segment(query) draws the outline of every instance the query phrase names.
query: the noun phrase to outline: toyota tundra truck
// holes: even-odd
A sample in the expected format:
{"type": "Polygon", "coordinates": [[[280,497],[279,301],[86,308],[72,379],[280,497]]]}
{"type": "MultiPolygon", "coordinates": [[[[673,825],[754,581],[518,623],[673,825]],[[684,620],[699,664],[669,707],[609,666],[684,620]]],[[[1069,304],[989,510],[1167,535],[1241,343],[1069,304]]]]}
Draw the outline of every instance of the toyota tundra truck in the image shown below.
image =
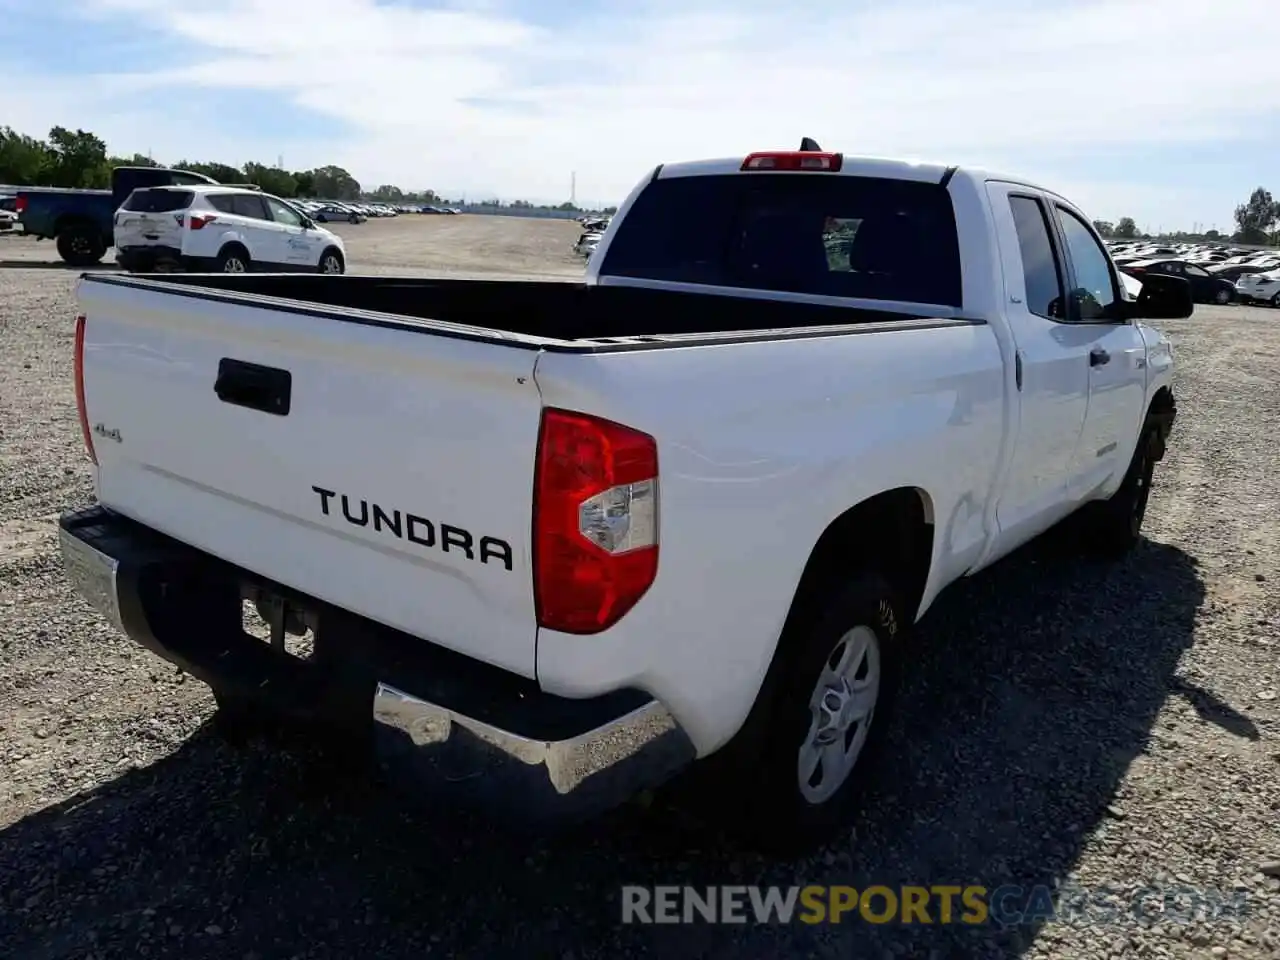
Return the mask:
{"type": "Polygon", "coordinates": [[[280,716],[351,735],[390,771],[437,781],[530,814],[597,810],[654,787],[686,768],[714,770],[734,825],[762,847],[811,848],[853,814],[903,674],[911,669],[910,632],[946,586],[974,574],[1071,515],[1096,549],[1117,556],[1138,541],[1152,479],[1175,419],[1170,341],[1142,320],[1187,317],[1194,308],[1184,279],[1151,276],[1130,296],[1088,217],[1060,194],[1021,180],[970,169],[863,158],[811,149],[658,166],[628,196],[589,261],[584,282],[271,275],[81,276],[75,330],[75,386],[84,443],[96,467],[96,504],[60,518],[64,567],[78,591],[119,630],[212,688],[220,716],[248,727],[280,716]],[[271,630],[246,630],[255,609],[271,630]]]}

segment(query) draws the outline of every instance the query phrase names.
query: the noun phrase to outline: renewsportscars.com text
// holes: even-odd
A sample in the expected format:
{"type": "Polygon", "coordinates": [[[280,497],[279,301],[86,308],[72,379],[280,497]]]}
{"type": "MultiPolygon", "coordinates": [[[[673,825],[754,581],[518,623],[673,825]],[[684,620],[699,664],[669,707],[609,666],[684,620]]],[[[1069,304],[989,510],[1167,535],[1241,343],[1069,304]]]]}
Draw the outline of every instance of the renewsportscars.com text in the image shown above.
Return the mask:
{"type": "Polygon", "coordinates": [[[1247,906],[1244,891],[1224,891],[1189,887],[1150,887],[1126,893],[1106,886],[1003,885],[993,888],[976,884],[868,886],[864,887],[814,885],[783,887],[727,886],[698,888],[684,886],[622,887],[622,922],[630,924],[730,923],[786,924],[797,921],[809,924],[860,922],[876,924],[948,924],[1013,926],[1051,921],[1075,924],[1110,924],[1168,922],[1204,922],[1244,916],[1247,906]]]}

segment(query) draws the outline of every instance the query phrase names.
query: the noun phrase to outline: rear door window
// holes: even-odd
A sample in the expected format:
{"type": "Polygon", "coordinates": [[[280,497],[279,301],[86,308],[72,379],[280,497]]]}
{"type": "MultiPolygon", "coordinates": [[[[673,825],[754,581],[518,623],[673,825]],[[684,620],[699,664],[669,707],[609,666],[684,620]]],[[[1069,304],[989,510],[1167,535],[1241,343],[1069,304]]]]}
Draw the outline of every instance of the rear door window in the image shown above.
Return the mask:
{"type": "Polygon", "coordinates": [[[211,205],[216,209],[224,213],[233,214],[236,212],[234,203],[236,195],[230,194],[207,194],[206,198],[211,205]]]}
{"type": "Polygon", "coordinates": [[[1019,243],[1026,293],[1026,307],[1032,314],[1056,321],[1064,320],[1061,274],[1044,211],[1039,202],[1028,196],[1014,195],[1008,198],[1019,243]]]}
{"type": "Polygon", "coordinates": [[[612,240],[600,272],[605,275],[828,296],[944,305],[959,308],[962,304],[961,269],[953,206],[946,188],[936,183],[838,175],[781,173],[677,177],[653,181],[638,197],[612,240]]]}
{"type": "Polygon", "coordinates": [[[171,212],[187,209],[195,197],[191,191],[162,188],[135,189],[126,200],[122,208],[132,212],[155,213],[171,212]]]}
{"type": "Polygon", "coordinates": [[[254,219],[266,220],[270,219],[262,197],[250,194],[234,194],[232,198],[232,212],[236,215],[254,219]]]}

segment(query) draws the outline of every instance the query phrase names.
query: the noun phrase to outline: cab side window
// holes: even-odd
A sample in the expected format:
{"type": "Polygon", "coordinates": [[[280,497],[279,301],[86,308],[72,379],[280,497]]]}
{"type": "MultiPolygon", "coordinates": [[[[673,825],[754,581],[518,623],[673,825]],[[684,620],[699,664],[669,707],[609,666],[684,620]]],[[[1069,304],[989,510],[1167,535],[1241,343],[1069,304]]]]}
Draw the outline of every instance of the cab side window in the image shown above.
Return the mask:
{"type": "Polygon", "coordinates": [[[1026,305],[1029,312],[1047,319],[1061,322],[1066,319],[1063,308],[1063,287],[1048,224],[1040,203],[1031,197],[1012,195],[1009,200],[1018,239],[1026,291],[1026,305]]]}
{"type": "Polygon", "coordinates": [[[1056,212],[1065,242],[1074,279],[1071,299],[1074,309],[1070,319],[1082,321],[1108,321],[1118,316],[1119,298],[1114,277],[1105,252],[1088,227],[1070,211],[1058,205],[1056,212]]]}

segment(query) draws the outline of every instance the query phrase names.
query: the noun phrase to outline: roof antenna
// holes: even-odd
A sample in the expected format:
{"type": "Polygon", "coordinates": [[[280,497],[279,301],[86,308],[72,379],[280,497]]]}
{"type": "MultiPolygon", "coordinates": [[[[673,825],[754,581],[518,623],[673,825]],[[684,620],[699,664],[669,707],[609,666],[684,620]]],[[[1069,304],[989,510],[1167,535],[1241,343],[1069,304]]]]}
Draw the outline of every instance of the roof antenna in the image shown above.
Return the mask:
{"type": "Polygon", "coordinates": [[[821,152],[821,148],[813,138],[803,137],[799,150],[802,152],[821,152]]]}

